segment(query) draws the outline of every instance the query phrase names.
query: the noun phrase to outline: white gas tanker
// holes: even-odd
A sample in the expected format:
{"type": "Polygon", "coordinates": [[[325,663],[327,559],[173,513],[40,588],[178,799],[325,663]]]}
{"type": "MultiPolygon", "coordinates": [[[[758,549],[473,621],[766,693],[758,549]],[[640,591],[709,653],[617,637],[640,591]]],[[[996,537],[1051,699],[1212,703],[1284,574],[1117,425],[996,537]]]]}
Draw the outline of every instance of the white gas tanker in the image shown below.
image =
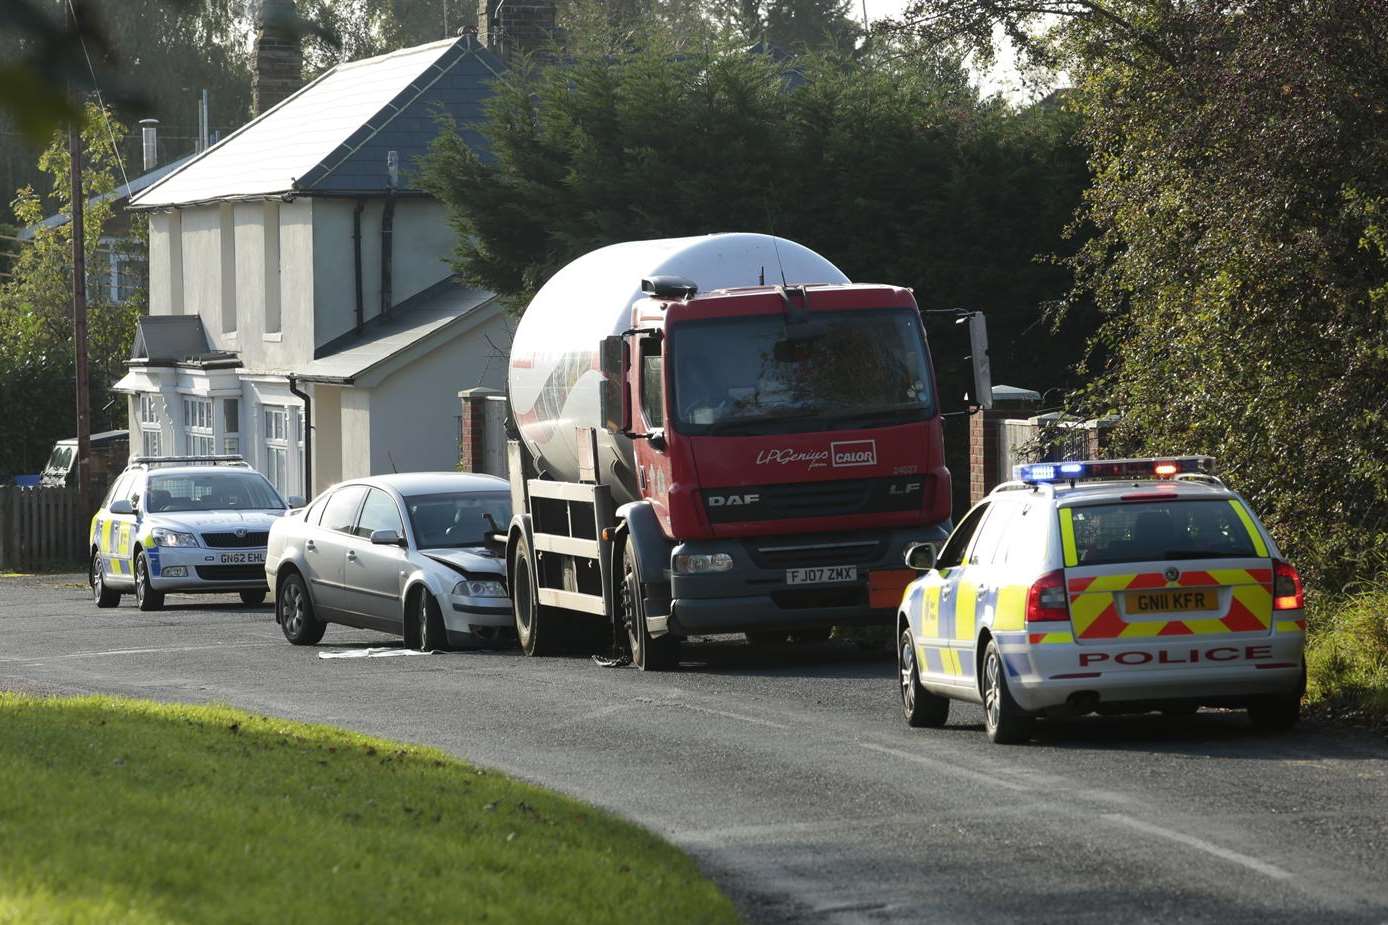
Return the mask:
{"type": "Polygon", "coordinates": [[[515,433],[508,455],[515,515],[508,531],[507,560],[517,632],[524,652],[536,656],[561,649],[582,625],[611,627],[642,669],[676,665],[680,640],[692,633],[743,632],[756,643],[824,637],[830,625],[891,621],[911,572],[903,567],[902,552],[911,543],[943,540],[950,511],[950,476],[944,464],[939,402],[920,314],[910,290],[890,285],[854,285],[833,263],[794,241],[757,234],[720,235],[616,244],[579,257],[548,280],[526,309],[513,339],[508,391],[515,433]]]}

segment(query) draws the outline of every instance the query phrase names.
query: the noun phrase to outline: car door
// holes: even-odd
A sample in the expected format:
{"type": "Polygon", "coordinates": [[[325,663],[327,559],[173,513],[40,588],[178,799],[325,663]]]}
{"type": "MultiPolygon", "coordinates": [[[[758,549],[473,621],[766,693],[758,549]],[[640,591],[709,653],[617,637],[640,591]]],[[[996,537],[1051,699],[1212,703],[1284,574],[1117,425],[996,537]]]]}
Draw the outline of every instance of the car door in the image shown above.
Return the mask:
{"type": "Polygon", "coordinates": [[[402,614],[400,592],[406,559],[406,550],[398,545],[377,545],[370,542],[373,532],[387,530],[403,537],[403,524],[397,503],[388,492],[373,487],[368,490],[351,537],[346,542],[344,582],[347,607],[369,624],[393,631],[402,630],[402,614]]]}
{"type": "Polygon", "coordinates": [[[96,516],[92,526],[92,543],[96,548],[101,558],[102,571],[105,578],[122,577],[115,570],[113,562],[113,552],[119,542],[119,532],[117,517],[110,512],[109,507],[118,499],[129,497],[124,491],[131,481],[132,474],[127,472],[121,474],[113,485],[96,516]]]}
{"type": "Polygon", "coordinates": [[[977,661],[976,644],[979,627],[990,621],[995,608],[998,589],[1007,579],[1004,554],[1011,532],[1017,529],[1021,505],[1014,501],[995,501],[991,505],[967,554],[965,566],[956,586],[954,632],[951,642],[963,678],[974,679],[977,661]]]}
{"type": "MultiPolygon", "coordinates": [[[[922,679],[947,684],[960,684],[964,667],[955,661],[957,656],[954,644],[959,586],[967,570],[966,555],[991,505],[985,500],[969,512],[951,534],[937,559],[936,567],[924,578],[921,607],[921,625],[917,640],[917,659],[922,679]]],[[[971,597],[966,608],[969,619],[973,619],[973,603],[971,597]]]]}
{"type": "Polygon", "coordinates": [[[137,470],[130,473],[113,497],[112,502],[119,499],[130,501],[133,507],[133,514],[112,514],[108,512],[109,522],[107,526],[108,550],[107,557],[109,574],[128,582],[134,579],[134,547],[139,534],[140,523],[146,515],[144,508],[144,496],[145,472],[137,470]]]}
{"type": "Polygon", "coordinates": [[[344,583],[345,557],[359,510],[366,496],[367,488],[362,485],[346,485],[334,491],[324,506],[318,525],[307,524],[304,545],[304,559],[314,603],[321,610],[345,622],[356,622],[348,606],[344,583]]]}

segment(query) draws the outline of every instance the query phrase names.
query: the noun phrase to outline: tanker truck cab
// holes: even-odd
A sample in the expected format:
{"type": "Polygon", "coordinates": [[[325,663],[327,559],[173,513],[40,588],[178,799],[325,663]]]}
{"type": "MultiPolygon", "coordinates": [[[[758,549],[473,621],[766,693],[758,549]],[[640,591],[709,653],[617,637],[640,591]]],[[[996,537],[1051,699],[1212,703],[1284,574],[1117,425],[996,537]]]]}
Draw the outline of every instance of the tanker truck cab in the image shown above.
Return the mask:
{"type": "Polygon", "coordinates": [[[942,422],[931,360],[917,304],[910,291],[896,286],[852,284],[825,259],[793,242],[756,235],[717,236],[613,246],[578,260],[543,288],[517,330],[517,347],[527,346],[527,317],[572,267],[613,249],[633,248],[631,264],[657,269],[628,282],[626,305],[583,357],[562,362],[512,348],[512,408],[520,439],[512,444],[512,487],[517,512],[508,547],[518,635],[527,654],[542,654],[546,629],[584,612],[608,620],[640,668],[676,665],[680,640],[692,635],[742,632],[755,642],[823,638],[831,626],[891,622],[904,588],[915,575],[902,565],[905,547],[923,541],[944,542],[950,511],[950,476],[944,462],[942,422]],[[760,285],[783,262],[800,284],[760,285]],[[591,498],[594,528],[586,523],[591,498]],[[707,278],[723,285],[701,289],[707,278]]]}

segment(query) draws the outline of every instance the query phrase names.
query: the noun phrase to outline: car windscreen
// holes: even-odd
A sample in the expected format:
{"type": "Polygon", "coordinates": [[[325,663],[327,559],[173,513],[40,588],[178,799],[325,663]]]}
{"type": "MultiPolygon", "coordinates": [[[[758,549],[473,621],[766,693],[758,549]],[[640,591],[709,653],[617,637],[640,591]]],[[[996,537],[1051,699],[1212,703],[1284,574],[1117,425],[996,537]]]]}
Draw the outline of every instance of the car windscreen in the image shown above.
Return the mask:
{"type": "Polygon", "coordinates": [[[150,475],[144,505],[148,513],[236,510],[284,510],[285,503],[266,479],[258,473],[243,471],[206,472],[150,475]]]}
{"type": "Polygon", "coordinates": [[[1088,505],[1069,508],[1074,535],[1076,558],[1079,566],[1133,562],[1190,559],[1247,558],[1257,556],[1252,538],[1228,499],[1204,499],[1088,505]]]}
{"type": "Polygon", "coordinates": [[[506,531],[511,517],[511,500],[508,493],[475,491],[412,495],[404,498],[418,549],[485,546],[491,533],[506,531]]]}
{"type": "Polygon", "coordinates": [[[65,473],[70,470],[75,450],[72,446],[59,445],[54,448],[44,468],[44,473],[65,473]]]}
{"type": "Polygon", "coordinates": [[[687,434],[758,434],[883,426],[925,420],[935,415],[933,376],[919,315],[911,308],[810,312],[805,321],[796,324],[783,314],[735,317],[684,322],[672,327],[667,357],[673,370],[671,405],[679,432],[687,434]]]}

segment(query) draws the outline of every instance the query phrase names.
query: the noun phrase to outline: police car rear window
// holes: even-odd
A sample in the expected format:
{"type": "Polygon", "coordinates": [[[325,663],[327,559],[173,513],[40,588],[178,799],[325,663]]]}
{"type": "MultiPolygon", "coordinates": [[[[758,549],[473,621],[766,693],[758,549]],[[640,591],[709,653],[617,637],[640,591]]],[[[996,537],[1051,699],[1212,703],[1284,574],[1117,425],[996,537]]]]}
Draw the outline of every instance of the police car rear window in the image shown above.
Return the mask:
{"type": "Polygon", "coordinates": [[[1177,559],[1251,558],[1257,555],[1251,536],[1228,501],[1211,499],[1155,502],[1134,502],[1076,507],[1061,511],[1062,518],[1069,514],[1073,530],[1076,563],[1079,567],[1117,563],[1177,559]]]}

